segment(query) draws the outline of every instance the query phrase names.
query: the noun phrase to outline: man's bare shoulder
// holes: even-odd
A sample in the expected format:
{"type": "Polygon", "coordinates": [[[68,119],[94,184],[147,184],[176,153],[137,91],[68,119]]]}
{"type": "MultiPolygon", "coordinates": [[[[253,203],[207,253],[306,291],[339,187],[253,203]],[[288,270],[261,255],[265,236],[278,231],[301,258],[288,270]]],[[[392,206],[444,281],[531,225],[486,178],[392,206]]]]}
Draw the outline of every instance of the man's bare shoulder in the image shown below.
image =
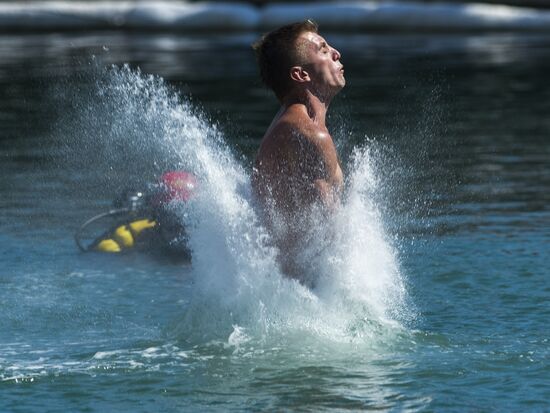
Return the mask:
{"type": "Polygon", "coordinates": [[[295,143],[308,143],[316,147],[322,146],[327,142],[331,142],[332,140],[330,135],[326,129],[321,127],[315,123],[303,109],[289,108],[280,118],[275,126],[273,132],[278,135],[287,137],[290,144],[295,143]]]}

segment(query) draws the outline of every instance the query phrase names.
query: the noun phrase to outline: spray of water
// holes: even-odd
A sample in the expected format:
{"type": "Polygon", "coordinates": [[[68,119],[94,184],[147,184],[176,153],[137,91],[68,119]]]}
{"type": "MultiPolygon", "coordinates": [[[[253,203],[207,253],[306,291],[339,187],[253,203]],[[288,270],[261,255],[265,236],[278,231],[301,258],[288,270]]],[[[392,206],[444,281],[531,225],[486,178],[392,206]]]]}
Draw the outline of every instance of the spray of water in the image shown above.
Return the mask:
{"type": "Polygon", "coordinates": [[[187,340],[221,339],[232,345],[249,339],[266,340],[273,336],[325,337],[337,341],[361,340],[379,334],[381,326],[398,326],[408,313],[405,290],[392,244],[386,237],[373,193],[380,190],[372,160],[375,155],[367,148],[356,148],[350,160],[347,195],[340,210],[329,224],[336,229],[336,236],[329,245],[322,245],[324,224],[315,229],[318,233],[304,250],[307,271],[317,280],[315,288],[311,289],[282,275],[276,258],[277,252],[270,244],[269,237],[257,215],[251,195],[249,173],[236,159],[220,131],[186,99],[181,97],[161,79],[123,67],[101,71],[89,100],[77,102],[80,146],[97,154],[89,166],[102,164],[117,177],[116,165],[122,155],[125,164],[139,162],[139,166],[125,174],[157,174],[168,168],[192,171],[200,180],[199,195],[180,210],[180,217],[188,229],[191,250],[194,290],[187,312],[179,317],[169,333],[187,340]]]}

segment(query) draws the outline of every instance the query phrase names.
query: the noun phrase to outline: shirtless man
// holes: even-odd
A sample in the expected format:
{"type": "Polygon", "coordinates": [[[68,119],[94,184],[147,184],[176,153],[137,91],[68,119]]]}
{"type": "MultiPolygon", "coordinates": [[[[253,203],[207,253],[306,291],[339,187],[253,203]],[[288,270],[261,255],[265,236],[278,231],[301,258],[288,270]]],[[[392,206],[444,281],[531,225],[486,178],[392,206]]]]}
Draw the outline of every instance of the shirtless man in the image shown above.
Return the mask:
{"type": "Polygon", "coordinates": [[[280,260],[283,271],[289,276],[301,279],[301,270],[296,258],[297,254],[306,247],[308,231],[320,220],[329,215],[338,207],[343,184],[343,177],[334,143],[325,123],[327,110],[332,99],[345,85],[343,66],[340,62],[340,53],[329,45],[318,33],[316,24],[309,20],[282,27],[265,35],[254,45],[263,82],[272,89],[282,105],[264,136],[255,162],[252,180],[254,192],[263,210],[265,222],[280,253],[280,260]]]}

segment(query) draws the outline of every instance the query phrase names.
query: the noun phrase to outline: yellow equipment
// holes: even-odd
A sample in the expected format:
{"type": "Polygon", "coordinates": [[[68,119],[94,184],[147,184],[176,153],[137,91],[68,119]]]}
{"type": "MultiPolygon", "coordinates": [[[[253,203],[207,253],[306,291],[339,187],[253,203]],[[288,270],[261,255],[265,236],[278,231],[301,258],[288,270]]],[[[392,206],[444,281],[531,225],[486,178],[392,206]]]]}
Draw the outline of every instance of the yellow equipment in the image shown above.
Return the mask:
{"type": "Polygon", "coordinates": [[[112,253],[117,253],[134,247],[140,236],[145,231],[152,229],[157,225],[156,221],[147,219],[141,219],[115,227],[113,230],[109,231],[103,236],[96,240],[89,249],[96,251],[112,253]]]}

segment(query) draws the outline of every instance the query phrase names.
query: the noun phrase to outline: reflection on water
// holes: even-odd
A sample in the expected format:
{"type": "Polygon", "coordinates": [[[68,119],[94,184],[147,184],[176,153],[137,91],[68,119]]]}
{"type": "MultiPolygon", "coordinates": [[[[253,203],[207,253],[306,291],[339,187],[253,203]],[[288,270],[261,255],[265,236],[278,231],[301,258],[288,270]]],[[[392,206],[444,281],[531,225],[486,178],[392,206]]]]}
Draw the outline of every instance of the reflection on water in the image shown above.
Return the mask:
{"type": "MultiPolygon", "coordinates": [[[[78,409],[102,399],[90,409],[127,410],[136,403],[169,411],[206,409],[219,410],[335,409],[462,410],[491,409],[538,410],[546,408],[548,356],[548,279],[550,175],[550,82],[550,38],[536,35],[325,35],[342,54],[349,86],[334,103],[330,121],[348,176],[352,173],[353,148],[367,147],[374,177],[369,196],[379,210],[387,241],[395,250],[417,318],[402,327],[381,325],[366,317],[353,320],[339,339],[319,340],[319,331],[335,321],[331,309],[299,315],[301,321],[313,318],[307,328],[260,335],[241,325],[227,325],[207,339],[198,338],[203,331],[182,318],[193,297],[192,268],[151,261],[144,257],[102,257],[78,255],[70,236],[83,219],[107,208],[122,185],[171,163],[174,153],[158,151],[154,119],[127,119],[132,110],[110,97],[111,110],[96,118],[83,116],[101,102],[97,85],[101,66],[125,63],[162,78],[206,112],[206,122],[219,128],[239,165],[246,171],[264,131],[277,109],[275,100],[260,86],[250,45],[257,33],[211,37],[119,33],[92,34],[2,35],[0,41],[0,191],[1,246],[0,299],[6,309],[0,320],[0,386],[7,386],[10,396],[0,402],[0,410],[13,408],[24,399],[30,410],[39,399],[50,407],[70,402],[78,409]],[[104,148],[106,134],[112,147],[104,148]],[[14,385],[18,379],[30,387],[14,385]]],[[[216,303],[206,303],[205,316],[212,323],[237,319],[235,314],[211,312],[216,303]]],[[[279,322],[282,315],[267,312],[266,324],[279,322]]]]}

